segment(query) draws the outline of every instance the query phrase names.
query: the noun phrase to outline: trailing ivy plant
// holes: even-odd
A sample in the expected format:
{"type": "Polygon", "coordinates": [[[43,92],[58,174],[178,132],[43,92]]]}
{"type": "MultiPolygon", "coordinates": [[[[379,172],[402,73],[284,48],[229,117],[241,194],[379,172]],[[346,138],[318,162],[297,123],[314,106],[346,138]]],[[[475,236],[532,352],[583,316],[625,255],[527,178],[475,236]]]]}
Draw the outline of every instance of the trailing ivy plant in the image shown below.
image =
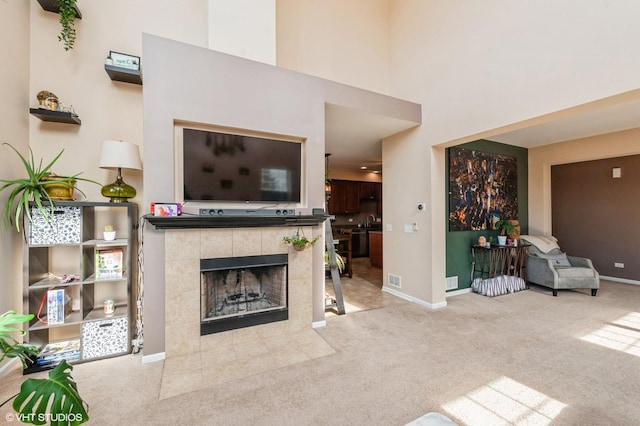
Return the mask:
{"type": "Polygon", "coordinates": [[[76,39],[76,33],[74,25],[76,17],[76,11],[75,6],[78,0],[57,0],[59,7],[59,21],[61,25],[61,32],[58,37],[59,41],[63,41],[65,51],[72,49],[76,39]]]}
{"type": "MultiPolygon", "coordinates": [[[[78,393],[77,386],[70,374],[73,368],[63,359],[49,374],[49,378],[39,379],[29,378],[23,382],[19,392],[0,404],[0,408],[13,399],[13,409],[19,413],[18,417],[22,422],[40,425],[44,424],[49,420],[51,425],[78,425],[88,421],[87,406],[78,393]]],[[[11,332],[24,335],[24,331],[13,326],[29,321],[34,318],[33,314],[21,315],[12,310],[0,315],[0,361],[6,358],[19,358],[25,368],[38,353],[38,348],[32,345],[20,343],[11,336],[11,332]]]]}

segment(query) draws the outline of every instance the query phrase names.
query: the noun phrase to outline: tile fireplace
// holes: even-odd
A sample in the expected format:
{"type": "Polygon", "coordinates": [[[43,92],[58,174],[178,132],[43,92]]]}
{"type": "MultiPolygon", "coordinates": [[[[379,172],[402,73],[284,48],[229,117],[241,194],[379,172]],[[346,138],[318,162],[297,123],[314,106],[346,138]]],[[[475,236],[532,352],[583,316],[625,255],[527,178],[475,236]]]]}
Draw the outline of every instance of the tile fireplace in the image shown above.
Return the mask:
{"type": "Polygon", "coordinates": [[[150,223],[164,232],[164,261],[165,293],[164,319],[165,327],[165,361],[161,398],[169,397],[298,362],[335,353],[312,328],[313,314],[313,300],[312,289],[314,256],[321,255],[315,248],[300,252],[292,250],[282,240],[284,236],[290,236],[293,229],[302,226],[306,235],[319,234],[323,229],[317,226],[325,221],[325,216],[282,217],[210,218],[185,216],[176,218],[148,217],[150,223]],[[254,316],[260,318],[259,323],[206,334],[202,333],[203,324],[215,318],[241,321],[254,316]],[[221,268],[228,269],[225,273],[204,280],[218,281],[218,289],[203,287],[203,275],[221,268]],[[268,290],[263,280],[252,277],[275,277],[277,290],[268,290]],[[272,321],[269,313],[286,314],[286,319],[272,321]],[[271,306],[253,306],[261,298],[271,306]],[[286,279],[273,271],[284,269],[286,279]],[[268,322],[262,322],[261,315],[267,315],[268,322]],[[202,304],[208,298],[210,307],[202,304]]]}
{"type": "Polygon", "coordinates": [[[288,256],[284,254],[205,259],[200,259],[201,281],[201,321],[200,334],[204,335],[288,319],[287,291],[288,279],[288,256]]]}

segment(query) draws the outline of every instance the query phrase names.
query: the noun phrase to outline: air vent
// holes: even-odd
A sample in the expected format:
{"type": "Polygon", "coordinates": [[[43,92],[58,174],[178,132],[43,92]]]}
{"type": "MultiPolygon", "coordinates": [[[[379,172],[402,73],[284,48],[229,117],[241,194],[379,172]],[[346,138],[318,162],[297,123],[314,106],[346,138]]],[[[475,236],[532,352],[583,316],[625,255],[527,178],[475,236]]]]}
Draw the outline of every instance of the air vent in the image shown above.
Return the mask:
{"type": "Polygon", "coordinates": [[[388,274],[388,285],[391,286],[398,288],[401,288],[401,276],[392,274],[388,274]]]}
{"type": "Polygon", "coordinates": [[[458,289],[458,276],[454,276],[452,277],[447,277],[446,280],[446,290],[454,290],[458,289]]]}

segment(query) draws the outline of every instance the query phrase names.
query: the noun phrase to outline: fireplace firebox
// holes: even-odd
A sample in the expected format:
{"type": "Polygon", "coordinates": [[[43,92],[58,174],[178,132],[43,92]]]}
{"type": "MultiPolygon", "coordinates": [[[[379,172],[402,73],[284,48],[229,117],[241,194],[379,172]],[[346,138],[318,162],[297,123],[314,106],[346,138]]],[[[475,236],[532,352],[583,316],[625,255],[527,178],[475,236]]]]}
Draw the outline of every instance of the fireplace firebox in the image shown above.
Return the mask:
{"type": "Polygon", "coordinates": [[[209,334],[273,322],[288,320],[288,258],[287,254],[268,255],[207,259],[200,259],[201,277],[201,335],[209,334]]]}

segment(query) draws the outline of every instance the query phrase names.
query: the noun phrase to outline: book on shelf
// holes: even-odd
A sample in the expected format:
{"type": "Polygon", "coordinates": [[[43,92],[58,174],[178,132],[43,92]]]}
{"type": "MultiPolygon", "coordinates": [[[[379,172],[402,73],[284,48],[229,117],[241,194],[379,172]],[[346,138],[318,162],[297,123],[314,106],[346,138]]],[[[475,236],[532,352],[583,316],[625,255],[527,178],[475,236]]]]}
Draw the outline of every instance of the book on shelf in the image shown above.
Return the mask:
{"type": "Polygon", "coordinates": [[[65,322],[65,318],[71,313],[72,307],[72,291],[71,287],[67,287],[63,288],[55,288],[47,291],[47,323],[50,325],[61,324],[65,322]]]}
{"type": "Polygon", "coordinates": [[[79,359],[80,355],[80,339],[72,339],[72,340],[53,342],[46,345],[37,356],[36,363],[38,365],[44,365],[56,363],[62,360],[70,360],[79,359]]]}
{"type": "Polygon", "coordinates": [[[117,279],[123,277],[123,251],[120,247],[115,249],[105,249],[96,251],[96,266],[95,279],[117,279]]]}

